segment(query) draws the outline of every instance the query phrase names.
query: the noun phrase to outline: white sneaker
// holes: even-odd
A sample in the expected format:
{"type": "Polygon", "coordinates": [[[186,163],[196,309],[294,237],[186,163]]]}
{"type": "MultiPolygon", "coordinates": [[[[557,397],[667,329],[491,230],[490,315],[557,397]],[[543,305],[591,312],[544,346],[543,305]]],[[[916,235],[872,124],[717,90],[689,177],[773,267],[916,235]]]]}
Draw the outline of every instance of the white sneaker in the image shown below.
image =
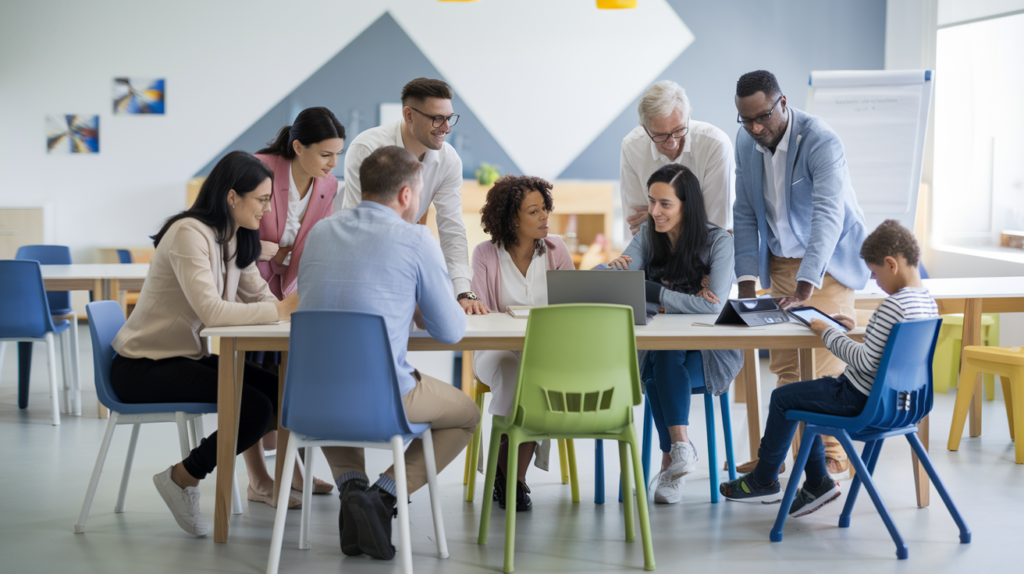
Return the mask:
{"type": "Polygon", "coordinates": [[[154,484],[180,527],[188,533],[197,536],[206,536],[208,528],[207,524],[200,512],[200,490],[196,487],[189,487],[181,488],[171,480],[171,466],[165,471],[153,476],[154,484]]]}
{"type": "Polygon", "coordinates": [[[655,490],[654,497],[655,504],[672,504],[681,503],[685,488],[685,479],[681,476],[673,481],[666,472],[661,472],[657,478],[658,484],[655,490]]]}
{"type": "Polygon", "coordinates": [[[667,475],[673,480],[680,478],[695,471],[696,469],[697,455],[694,448],[691,444],[682,442],[674,442],[671,447],[670,453],[671,463],[663,473],[667,475]]]}

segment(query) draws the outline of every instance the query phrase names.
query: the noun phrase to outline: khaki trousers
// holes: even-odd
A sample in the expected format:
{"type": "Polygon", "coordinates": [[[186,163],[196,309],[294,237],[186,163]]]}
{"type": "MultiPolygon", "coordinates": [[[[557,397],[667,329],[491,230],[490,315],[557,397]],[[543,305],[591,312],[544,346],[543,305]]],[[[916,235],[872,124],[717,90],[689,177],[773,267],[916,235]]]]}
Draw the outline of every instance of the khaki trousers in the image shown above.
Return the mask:
{"type": "MultiPolygon", "coordinates": [[[[841,313],[855,319],[855,291],[837,281],[826,272],[820,289],[814,289],[810,298],[804,305],[812,306],[829,315],[841,313]]],[[[797,283],[796,276],[802,259],[778,257],[770,254],[769,268],[771,283],[771,297],[781,297],[795,295],[797,283]]],[[[777,387],[799,381],[800,377],[798,350],[770,350],[770,371],[778,376],[777,387]]],[[[813,350],[815,361],[814,379],[829,376],[839,376],[846,369],[846,364],[825,348],[813,350]]],[[[827,458],[842,461],[847,459],[845,452],[836,438],[822,435],[827,458]]]]}
{"type": "MultiPolygon", "coordinates": [[[[414,388],[402,397],[407,417],[411,423],[430,423],[433,439],[437,472],[441,472],[468,444],[479,422],[480,414],[476,404],[460,390],[450,385],[421,373],[420,380],[414,388]]],[[[325,447],[323,451],[330,465],[334,479],[350,471],[356,471],[366,474],[363,448],[325,447]]],[[[418,439],[411,443],[405,453],[408,488],[410,494],[425,485],[427,481],[422,442],[418,439]]],[[[384,474],[394,479],[393,465],[384,474]]]]}

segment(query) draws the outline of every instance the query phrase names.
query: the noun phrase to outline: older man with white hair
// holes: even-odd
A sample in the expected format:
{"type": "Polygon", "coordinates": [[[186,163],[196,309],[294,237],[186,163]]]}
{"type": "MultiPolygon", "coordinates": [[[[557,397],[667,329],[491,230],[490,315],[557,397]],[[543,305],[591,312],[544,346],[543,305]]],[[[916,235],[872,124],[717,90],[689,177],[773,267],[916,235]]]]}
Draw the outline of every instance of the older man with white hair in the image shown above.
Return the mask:
{"type": "Polygon", "coordinates": [[[664,80],[651,85],[643,95],[638,106],[639,125],[622,140],[620,174],[620,190],[628,240],[648,218],[647,180],[654,171],[666,164],[677,163],[689,168],[699,179],[709,222],[730,231],[733,226],[732,218],[734,163],[734,156],[732,142],[724,131],[708,123],[690,119],[691,107],[684,89],[675,82],[664,80]]]}

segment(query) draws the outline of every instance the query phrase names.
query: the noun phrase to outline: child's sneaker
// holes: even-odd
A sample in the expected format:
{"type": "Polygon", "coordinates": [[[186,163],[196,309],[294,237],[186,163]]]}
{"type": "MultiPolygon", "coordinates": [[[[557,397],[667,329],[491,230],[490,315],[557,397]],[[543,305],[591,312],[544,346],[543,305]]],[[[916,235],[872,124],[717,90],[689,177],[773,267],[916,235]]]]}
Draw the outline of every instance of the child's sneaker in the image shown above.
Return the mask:
{"type": "Polygon", "coordinates": [[[823,506],[837,499],[841,494],[838,483],[827,476],[819,487],[811,488],[806,481],[794,499],[788,515],[795,517],[805,516],[817,510],[823,506]]]}
{"type": "Polygon", "coordinates": [[[726,499],[742,502],[770,504],[781,502],[782,497],[781,490],[778,480],[767,486],[760,486],[752,479],[752,474],[748,473],[732,481],[726,482],[720,485],[720,492],[726,499]]]}

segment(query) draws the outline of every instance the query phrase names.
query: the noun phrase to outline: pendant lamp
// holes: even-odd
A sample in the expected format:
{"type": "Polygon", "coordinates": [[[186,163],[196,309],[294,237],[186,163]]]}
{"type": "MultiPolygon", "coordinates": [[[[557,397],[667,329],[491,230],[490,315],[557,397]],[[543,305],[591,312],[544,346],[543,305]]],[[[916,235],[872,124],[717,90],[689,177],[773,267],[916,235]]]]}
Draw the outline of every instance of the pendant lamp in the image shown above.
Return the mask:
{"type": "Polygon", "coordinates": [[[625,9],[636,8],[637,4],[637,0],[596,0],[598,9],[625,9]]]}

